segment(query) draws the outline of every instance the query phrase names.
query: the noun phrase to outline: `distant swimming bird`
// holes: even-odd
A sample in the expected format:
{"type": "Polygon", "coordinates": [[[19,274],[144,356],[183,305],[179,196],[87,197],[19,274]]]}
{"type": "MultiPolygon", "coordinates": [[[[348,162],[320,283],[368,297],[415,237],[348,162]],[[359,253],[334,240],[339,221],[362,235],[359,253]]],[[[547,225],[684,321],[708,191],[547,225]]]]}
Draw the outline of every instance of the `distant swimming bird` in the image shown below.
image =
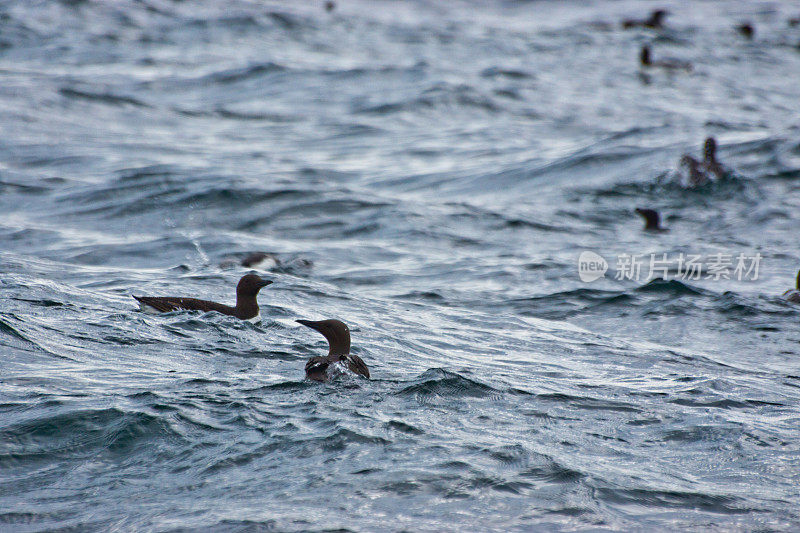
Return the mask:
{"type": "Polygon", "coordinates": [[[723,165],[718,161],[716,157],[717,143],[714,137],[707,137],[704,143],[704,158],[701,164],[702,170],[709,174],[714,176],[718,180],[723,179],[726,175],[726,171],[723,165]]]}
{"type": "Polygon", "coordinates": [[[669,230],[660,226],[660,214],[655,210],[647,208],[640,208],[636,207],[635,212],[644,218],[646,224],[643,230],[657,232],[666,232],[669,230]]]}
{"type": "Polygon", "coordinates": [[[687,154],[685,154],[680,161],[680,167],[685,168],[687,181],[683,184],[688,187],[698,187],[706,184],[710,181],[709,177],[705,174],[701,168],[701,163],[693,157],[687,154]]]}
{"type": "Polygon", "coordinates": [[[747,39],[752,39],[754,36],[755,30],[753,25],[749,22],[745,22],[737,26],[736,27],[737,32],[747,39]]]}
{"type": "Polygon", "coordinates": [[[281,266],[281,261],[275,254],[264,252],[250,252],[245,255],[229,257],[221,261],[220,268],[232,268],[241,266],[247,268],[259,270],[269,270],[281,266]]]}
{"type": "Polygon", "coordinates": [[[234,307],[214,302],[192,298],[178,297],[157,297],[133,296],[139,303],[141,311],[149,313],[157,313],[174,311],[180,309],[188,310],[213,311],[252,322],[257,322],[261,320],[257,299],[260,289],[272,283],[272,281],[266,280],[254,274],[247,274],[240,279],[236,291],[236,303],[234,307]]]}
{"type": "Polygon", "coordinates": [[[258,270],[270,270],[277,269],[286,270],[307,269],[313,266],[312,261],[302,258],[294,258],[287,262],[282,261],[276,254],[265,252],[251,252],[244,255],[240,255],[226,258],[220,262],[220,267],[227,269],[241,266],[247,268],[258,270]]]}
{"type": "Polygon", "coordinates": [[[329,0],[324,4],[326,12],[332,12],[336,7],[335,1],[329,0]]]}
{"type": "Polygon", "coordinates": [[[684,70],[691,71],[693,68],[692,64],[688,62],[676,59],[669,58],[656,61],[652,60],[650,47],[646,45],[643,45],[640,51],[640,64],[645,67],[654,67],[663,68],[669,70],[684,70]]]}
{"type": "Polygon", "coordinates": [[[800,303],[800,272],[799,270],[796,280],[796,284],[795,289],[788,290],[783,294],[783,298],[791,302],[796,303],[800,303]]]}
{"type": "Polygon", "coordinates": [[[242,258],[240,262],[241,265],[247,268],[267,269],[282,265],[280,259],[274,254],[263,252],[253,252],[242,258]]]}
{"type": "Polygon", "coordinates": [[[728,174],[727,168],[718,161],[716,155],[717,143],[714,137],[707,137],[704,143],[703,150],[704,160],[700,161],[688,154],[684,154],[681,159],[679,165],[680,169],[679,172],[683,174],[685,178],[682,183],[688,187],[696,187],[704,185],[712,181],[724,179],[728,174]]]}
{"type": "Polygon", "coordinates": [[[626,29],[641,27],[656,29],[662,29],[664,20],[669,13],[667,10],[661,9],[651,11],[650,18],[642,20],[638,19],[624,19],[621,26],[626,29]]]}
{"type": "Polygon", "coordinates": [[[356,355],[350,353],[350,334],[347,325],[338,320],[330,319],[320,321],[298,320],[296,321],[319,332],[327,339],[329,345],[329,352],[327,356],[320,356],[312,357],[305,365],[306,377],[312,380],[325,382],[332,378],[335,374],[337,367],[341,368],[340,363],[354,373],[370,379],[370,372],[363,360],[356,355]]]}

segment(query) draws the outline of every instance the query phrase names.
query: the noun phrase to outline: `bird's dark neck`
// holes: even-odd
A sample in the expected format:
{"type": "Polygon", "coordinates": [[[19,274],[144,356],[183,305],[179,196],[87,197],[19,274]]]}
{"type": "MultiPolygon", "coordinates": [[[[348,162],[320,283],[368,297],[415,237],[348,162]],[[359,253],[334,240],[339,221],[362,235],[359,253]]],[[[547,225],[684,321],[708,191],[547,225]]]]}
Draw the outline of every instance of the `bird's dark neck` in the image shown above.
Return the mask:
{"type": "Polygon", "coordinates": [[[246,294],[237,294],[237,299],[235,308],[237,315],[249,317],[257,315],[259,312],[259,308],[257,303],[257,299],[254,295],[246,294]]]}
{"type": "Polygon", "coordinates": [[[327,339],[329,343],[329,350],[328,357],[332,360],[338,360],[350,353],[350,340],[349,335],[346,331],[344,334],[338,332],[335,335],[327,339]]]}

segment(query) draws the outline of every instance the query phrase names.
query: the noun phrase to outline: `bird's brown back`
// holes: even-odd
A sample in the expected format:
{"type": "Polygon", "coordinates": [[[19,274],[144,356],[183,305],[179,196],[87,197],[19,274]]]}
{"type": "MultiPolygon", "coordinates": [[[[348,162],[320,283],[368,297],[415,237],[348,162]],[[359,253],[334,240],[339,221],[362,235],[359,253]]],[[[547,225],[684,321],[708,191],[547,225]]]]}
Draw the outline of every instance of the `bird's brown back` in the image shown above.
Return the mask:
{"type": "MultiPolygon", "coordinates": [[[[182,309],[186,310],[215,311],[232,316],[237,316],[236,309],[230,306],[214,302],[192,298],[174,297],[157,297],[133,296],[136,300],[161,312],[167,312],[182,309]]],[[[241,318],[250,318],[248,317],[238,317],[241,318]]]]}

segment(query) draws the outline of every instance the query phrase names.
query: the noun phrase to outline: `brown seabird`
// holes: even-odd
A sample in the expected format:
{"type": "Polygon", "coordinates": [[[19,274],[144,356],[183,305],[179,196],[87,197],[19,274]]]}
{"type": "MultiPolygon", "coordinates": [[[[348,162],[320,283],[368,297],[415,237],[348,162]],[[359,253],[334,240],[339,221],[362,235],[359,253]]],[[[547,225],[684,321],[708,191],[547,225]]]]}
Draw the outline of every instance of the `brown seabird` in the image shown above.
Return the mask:
{"type": "Polygon", "coordinates": [[[701,162],[686,153],[680,160],[680,165],[686,168],[687,172],[686,176],[688,181],[685,186],[692,188],[702,186],[708,183],[711,180],[701,168],[701,162]]]}
{"type": "Polygon", "coordinates": [[[788,290],[783,294],[783,298],[793,303],[800,303],[800,272],[799,270],[796,280],[796,288],[788,290]]]}
{"type": "Polygon", "coordinates": [[[363,360],[356,355],[350,353],[350,334],[347,325],[338,320],[330,319],[320,321],[298,320],[296,321],[319,332],[327,339],[329,346],[329,352],[327,356],[320,356],[312,357],[305,365],[306,377],[312,380],[325,382],[329,380],[332,376],[330,371],[334,369],[332,365],[341,362],[353,373],[370,378],[369,370],[363,360]]]}
{"type": "Polygon", "coordinates": [[[310,269],[313,265],[312,261],[301,257],[296,257],[286,261],[281,260],[279,256],[273,253],[256,251],[243,254],[239,254],[226,258],[220,263],[220,267],[225,269],[234,268],[241,266],[249,269],[258,270],[281,270],[285,271],[304,270],[310,269]]]}
{"type": "Polygon", "coordinates": [[[748,39],[752,39],[755,33],[755,29],[751,22],[745,22],[736,26],[736,31],[744,37],[748,39]]]}
{"type": "Polygon", "coordinates": [[[276,254],[265,252],[250,252],[245,254],[226,258],[220,263],[220,267],[226,269],[241,266],[251,269],[260,270],[268,270],[281,267],[282,263],[276,254]]]}
{"type": "Polygon", "coordinates": [[[651,51],[649,46],[645,45],[641,47],[640,54],[640,64],[644,67],[657,67],[669,70],[681,70],[692,71],[693,67],[690,62],[670,58],[654,61],[651,56],[651,51]]]}
{"type": "Polygon", "coordinates": [[[708,137],[704,143],[704,158],[702,162],[702,166],[705,172],[712,175],[717,179],[723,179],[726,173],[724,167],[716,158],[717,143],[714,137],[708,137]]]}
{"type": "Polygon", "coordinates": [[[660,226],[660,214],[655,210],[647,208],[640,208],[636,207],[635,212],[644,218],[646,223],[644,230],[656,232],[666,232],[669,230],[660,226]]]}
{"type": "Polygon", "coordinates": [[[173,311],[180,309],[188,310],[215,311],[252,322],[257,322],[261,320],[257,299],[260,289],[272,283],[272,281],[266,280],[254,274],[247,274],[240,279],[236,291],[236,305],[233,307],[211,301],[182,297],[160,297],[132,296],[139,302],[141,311],[152,313],[157,313],[173,311]]]}
{"type": "Polygon", "coordinates": [[[662,9],[658,9],[651,12],[650,17],[647,19],[642,20],[634,19],[624,19],[621,26],[626,29],[641,27],[656,29],[660,29],[664,27],[663,23],[665,17],[670,13],[666,10],[662,9]]]}

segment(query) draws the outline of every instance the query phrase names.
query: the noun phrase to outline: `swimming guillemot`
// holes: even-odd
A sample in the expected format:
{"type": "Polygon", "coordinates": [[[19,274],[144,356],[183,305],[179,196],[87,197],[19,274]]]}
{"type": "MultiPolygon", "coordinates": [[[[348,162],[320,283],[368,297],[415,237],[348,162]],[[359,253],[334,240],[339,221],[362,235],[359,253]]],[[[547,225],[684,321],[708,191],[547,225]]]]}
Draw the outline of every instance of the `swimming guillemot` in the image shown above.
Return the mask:
{"type": "Polygon", "coordinates": [[[239,254],[223,259],[220,263],[220,268],[228,269],[232,268],[243,267],[250,269],[268,271],[301,271],[310,269],[313,265],[312,261],[301,257],[296,257],[285,261],[280,259],[278,255],[266,252],[251,252],[243,254],[239,254]]]}
{"type": "Polygon", "coordinates": [[[736,27],[737,32],[741,34],[744,38],[751,39],[754,37],[755,29],[753,25],[749,22],[745,22],[737,26],[736,27]]]}
{"type": "Polygon", "coordinates": [[[312,380],[325,382],[333,377],[338,363],[341,363],[352,372],[370,379],[370,372],[363,360],[356,355],[350,353],[350,334],[347,325],[338,320],[330,319],[320,321],[298,320],[296,321],[319,332],[327,339],[329,346],[329,352],[327,356],[320,356],[312,357],[305,366],[306,377],[312,380]]]}
{"type": "Polygon", "coordinates": [[[726,172],[724,166],[717,160],[716,155],[717,144],[714,137],[707,137],[704,143],[704,158],[702,162],[702,168],[707,174],[711,174],[717,179],[724,179],[726,172]]]}
{"type": "Polygon", "coordinates": [[[635,212],[644,218],[646,223],[644,230],[656,232],[666,232],[669,230],[660,226],[660,214],[655,210],[647,208],[636,208],[635,212]]]}
{"type": "Polygon", "coordinates": [[[680,160],[680,167],[687,169],[683,185],[690,188],[699,187],[706,184],[710,181],[709,177],[701,170],[701,162],[686,153],[680,160]]]}
{"type": "Polygon", "coordinates": [[[640,51],[640,64],[644,67],[657,67],[669,70],[683,70],[690,71],[694,68],[691,63],[685,61],[674,59],[664,59],[656,61],[652,60],[650,47],[646,45],[643,45],[640,51]]]}
{"type": "Polygon", "coordinates": [[[173,311],[180,309],[188,310],[215,311],[252,322],[257,322],[261,320],[257,299],[260,289],[272,283],[272,281],[266,280],[254,274],[247,274],[240,279],[236,291],[236,303],[234,307],[214,302],[192,298],[178,297],[159,297],[133,296],[139,303],[141,312],[158,313],[173,311]]]}
{"type": "Polygon", "coordinates": [[[651,11],[650,18],[642,20],[636,19],[624,19],[621,26],[626,29],[641,27],[655,29],[659,29],[663,28],[664,18],[670,13],[666,10],[662,9],[651,11]]]}
{"type": "Polygon", "coordinates": [[[281,262],[277,256],[273,254],[264,252],[253,252],[242,258],[240,264],[247,268],[267,269],[281,266],[281,262]]]}
{"type": "Polygon", "coordinates": [[[684,154],[681,159],[679,165],[679,173],[684,174],[682,177],[682,184],[687,187],[692,188],[702,186],[715,180],[719,181],[725,178],[729,173],[725,166],[720,163],[716,157],[717,144],[714,137],[707,137],[704,143],[703,150],[703,160],[701,161],[688,154],[684,154]],[[685,175],[683,171],[685,168],[685,175]]]}
{"type": "Polygon", "coordinates": [[[800,303],[800,271],[799,271],[796,278],[796,285],[795,289],[788,290],[783,294],[783,298],[791,302],[796,303],[800,303]]]}
{"type": "Polygon", "coordinates": [[[237,255],[223,259],[220,264],[220,268],[233,268],[241,266],[252,269],[261,270],[268,270],[281,267],[282,263],[278,257],[274,254],[265,252],[250,252],[243,255],[237,255]]]}

